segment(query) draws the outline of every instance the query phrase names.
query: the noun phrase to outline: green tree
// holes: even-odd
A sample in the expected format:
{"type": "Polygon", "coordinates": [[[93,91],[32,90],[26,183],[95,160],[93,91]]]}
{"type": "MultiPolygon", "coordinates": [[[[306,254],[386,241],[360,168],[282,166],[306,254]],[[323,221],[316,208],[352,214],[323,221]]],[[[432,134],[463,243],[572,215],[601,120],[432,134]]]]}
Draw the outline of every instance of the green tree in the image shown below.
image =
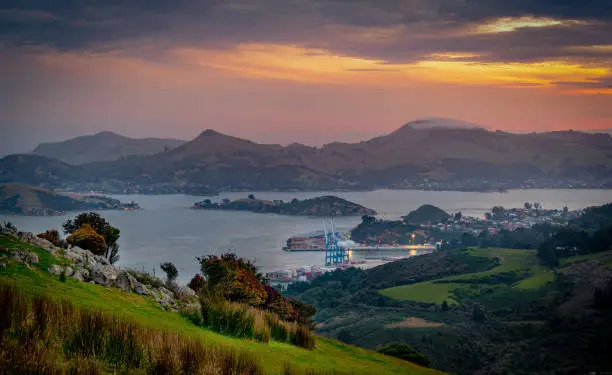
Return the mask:
{"type": "Polygon", "coordinates": [[[106,245],[106,250],[103,255],[112,263],[115,263],[119,258],[119,249],[118,240],[120,237],[120,231],[118,228],[114,227],[105,219],[95,212],[90,212],[77,215],[74,219],[70,219],[64,222],[63,227],[64,233],[67,235],[72,234],[84,225],[89,225],[97,233],[104,237],[106,245]]]}
{"type": "Polygon", "coordinates": [[[449,310],[449,306],[446,300],[444,300],[441,306],[442,310],[443,311],[447,311],[449,310]]]}
{"type": "Polygon", "coordinates": [[[178,276],[178,271],[173,263],[169,262],[165,262],[165,263],[160,264],[160,268],[166,273],[168,283],[171,283],[175,281],[178,276]]]}

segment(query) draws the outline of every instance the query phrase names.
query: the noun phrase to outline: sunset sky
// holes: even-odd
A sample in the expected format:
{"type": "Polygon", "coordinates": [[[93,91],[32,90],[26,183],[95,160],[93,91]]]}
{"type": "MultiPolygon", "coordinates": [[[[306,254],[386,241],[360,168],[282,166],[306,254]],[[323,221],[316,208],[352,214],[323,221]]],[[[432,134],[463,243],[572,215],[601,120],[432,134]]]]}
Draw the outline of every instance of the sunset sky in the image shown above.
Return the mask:
{"type": "Polygon", "coordinates": [[[189,139],[208,128],[261,142],[321,144],[335,140],[356,141],[387,133],[416,118],[436,116],[465,120],[488,128],[522,132],[561,129],[612,129],[612,0],[177,0],[89,1],[55,0],[4,0],[0,8],[0,154],[29,151],[38,143],[109,130],[136,137],[155,136],[189,139]]]}

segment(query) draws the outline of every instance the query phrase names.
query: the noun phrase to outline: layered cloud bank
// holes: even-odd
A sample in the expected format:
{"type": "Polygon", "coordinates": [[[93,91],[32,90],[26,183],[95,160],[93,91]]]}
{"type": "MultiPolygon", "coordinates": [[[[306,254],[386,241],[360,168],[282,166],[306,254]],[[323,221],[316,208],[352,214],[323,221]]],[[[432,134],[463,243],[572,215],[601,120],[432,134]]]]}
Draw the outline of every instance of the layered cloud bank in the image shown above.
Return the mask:
{"type": "Polygon", "coordinates": [[[608,1],[539,1],[369,0],[151,1],[119,6],[107,1],[74,2],[29,0],[4,2],[0,11],[0,59],[2,96],[9,98],[0,105],[0,125],[12,134],[11,145],[36,129],[42,140],[109,129],[136,135],[146,127],[146,134],[187,137],[208,126],[262,141],[280,142],[302,136],[305,142],[320,143],[336,139],[355,140],[390,130],[411,118],[432,115],[455,117],[508,130],[586,129],[612,127],[612,73],[612,8],[608,1]]]}

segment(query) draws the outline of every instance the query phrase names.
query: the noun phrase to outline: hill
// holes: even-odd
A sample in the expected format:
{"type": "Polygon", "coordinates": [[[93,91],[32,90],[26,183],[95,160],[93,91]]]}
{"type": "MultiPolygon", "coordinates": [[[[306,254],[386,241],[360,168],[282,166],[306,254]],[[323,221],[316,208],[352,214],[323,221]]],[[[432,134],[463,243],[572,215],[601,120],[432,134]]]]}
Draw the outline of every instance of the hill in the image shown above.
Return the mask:
{"type": "Polygon", "coordinates": [[[78,137],[64,141],[52,143],[44,143],[37,146],[32,152],[32,154],[60,160],[70,164],[77,165],[100,161],[114,161],[126,156],[141,155],[151,155],[180,146],[184,141],[173,139],[161,139],[155,138],[135,139],[122,136],[112,132],[102,132],[97,134],[78,137]]]}
{"type": "Polygon", "coordinates": [[[417,225],[429,223],[434,223],[446,220],[446,219],[450,218],[450,215],[441,209],[435,206],[431,205],[423,205],[421,206],[404,217],[404,221],[410,224],[417,225]]]}
{"type": "Polygon", "coordinates": [[[260,213],[273,213],[286,215],[305,216],[351,216],[376,215],[375,211],[360,205],[335,196],[323,196],[310,199],[300,200],[295,199],[290,202],[261,200],[253,197],[231,201],[223,201],[219,203],[212,202],[208,199],[204,201],[196,203],[192,208],[197,209],[232,210],[257,212],[260,213]]]}
{"type": "MultiPolygon", "coordinates": [[[[308,350],[284,343],[273,341],[266,343],[229,337],[198,326],[177,312],[160,308],[160,296],[138,294],[116,288],[79,281],[72,277],[61,278],[51,272],[65,267],[68,260],[62,256],[55,256],[44,248],[26,243],[12,236],[0,235],[0,261],[4,265],[0,270],[0,300],[5,308],[26,313],[23,309],[37,309],[40,324],[46,323],[42,337],[64,340],[48,345],[45,352],[36,351],[30,346],[23,346],[18,350],[5,351],[16,347],[15,334],[10,329],[0,332],[10,339],[0,340],[0,350],[19,358],[18,353],[28,353],[29,362],[18,364],[35,370],[37,365],[53,369],[91,366],[98,369],[96,373],[119,372],[140,373],[148,370],[157,373],[171,373],[171,369],[178,368],[177,373],[194,373],[193,367],[215,366],[202,374],[304,374],[307,369],[311,375],[332,373],[339,374],[435,374],[439,372],[370,351],[343,344],[335,340],[317,337],[314,350],[308,350]],[[49,364],[44,361],[49,352],[55,355],[49,364]],[[29,261],[15,260],[12,254],[18,254],[29,261]],[[97,354],[94,362],[90,361],[92,350],[97,354]],[[20,298],[6,299],[17,293],[21,293],[20,298]],[[88,329],[82,330],[78,322],[82,322],[88,329]],[[216,366],[226,366],[224,370],[215,370],[216,366]],[[71,340],[75,335],[83,341],[71,340]],[[34,299],[32,303],[23,305],[29,299],[34,299]],[[36,353],[38,361],[31,360],[36,353]],[[14,291],[7,292],[7,286],[14,291]],[[74,356],[66,358],[72,352],[74,356]]],[[[41,332],[36,320],[16,319],[21,315],[1,314],[1,327],[15,327],[30,322],[28,340],[37,339],[41,332]],[[11,316],[17,317],[6,325],[11,316]]],[[[1,356],[0,362],[5,361],[10,356],[1,356]]],[[[106,272],[95,277],[108,277],[106,272]]]]}
{"type": "Polygon", "coordinates": [[[601,371],[612,365],[607,350],[612,343],[612,336],[607,333],[611,327],[612,307],[606,297],[612,295],[612,251],[567,258],[558,268],[552,269],[542,265],[534,250],[482,248],[433,253],[390,263],[365,271],[354,269],[334,272],[317,278],[310,284],[294,284],[287,293],[315,306],[318,310],[315,320],[319,333],[348,343],[371,348],[393,342],[407,344],[428,357],[436,368],[458,374],[491,373],[569,374],[584,371],[601,371]]]}
{"type": "Polygon", "coordinates": [[[139,207],[135,204],[123,204],[118,200],[100,196],[71,196],[60,194],[50,190],[18,183],[11,183],[7,184],[0,184],[0,213],[7,214],[16,214],[32,216],[49,216],[58,214],[62,214],[66,211],[79,210],[124,209],[135,209],[139,207]]]}
{"type": "Polygon", "coordinates": [[[49,172],[51,159],[28,159],[28,166],[45,173],[15,172],[20,159],[10,156],[0,161],[0,180],[26,182],[34,180],[41,184],[57,183],[57,174],[61,171],[65,175],[64,184],[115,181],[117,186],[129,184],[170,187],[190,185],[211,190],[353,190],[379,188],[410,188],[460,190],[502,189],[524,187],[601,187],[612,186],[612,137],[606,134],[590,134],[572,131],[525,134],[514,134],[477,128],[424,126],[416,128],[410,123],[389,134],[359,143],[331,143],[320,148],[310,147],[297,144],[286,146],[258,143],[207,130],[191,141],[168,151],[151,155],[125,157],[115,161],[88,163],[79,168],[67,169],[65,165],[49,172]]]}
{"type": "Polygon", "coordinates": [[[0,159],[0,183],[16,182],[40,186],[58,187],[70,182],[78,181],[83,175],[83,171],[68,164],[55,159],[34,155],[10,155],[0,159]]]}

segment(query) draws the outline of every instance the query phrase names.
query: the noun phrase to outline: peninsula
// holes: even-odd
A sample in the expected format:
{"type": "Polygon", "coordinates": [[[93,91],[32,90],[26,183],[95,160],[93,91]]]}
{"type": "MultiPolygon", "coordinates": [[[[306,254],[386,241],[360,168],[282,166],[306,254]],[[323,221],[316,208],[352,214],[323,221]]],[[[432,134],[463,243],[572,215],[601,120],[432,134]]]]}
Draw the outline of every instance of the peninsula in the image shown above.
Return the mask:
{"type": "Polygon", "coordinates": [[[289,202],[285,202],[281,200],[269,200],[257,199],[254,195],[249,195],[249,197],[232,201],[225,199],[219,202],[212,202],[209,198],[195,204],[192,208],[197,209],[223,210],[246,211],[261,213],[272,213],[297,216],[352,216],[375,215],[375,211],[350,201],[334,196],[324,196],[302,200],[294,199],[289,202]]]}
{"type": "Polygon", "coordinates": [[[119,200],[104,196],[90,195],[81,196],[77,195],[61,194],[51,190],[18,183],[11,183],[7,184],[0,184],[0,214],[12,214],[30,216],[47,216],[62,215],[65,211],[84,210],[133,210],[141,208],[135,202],[123,203],[119,200]]]}

